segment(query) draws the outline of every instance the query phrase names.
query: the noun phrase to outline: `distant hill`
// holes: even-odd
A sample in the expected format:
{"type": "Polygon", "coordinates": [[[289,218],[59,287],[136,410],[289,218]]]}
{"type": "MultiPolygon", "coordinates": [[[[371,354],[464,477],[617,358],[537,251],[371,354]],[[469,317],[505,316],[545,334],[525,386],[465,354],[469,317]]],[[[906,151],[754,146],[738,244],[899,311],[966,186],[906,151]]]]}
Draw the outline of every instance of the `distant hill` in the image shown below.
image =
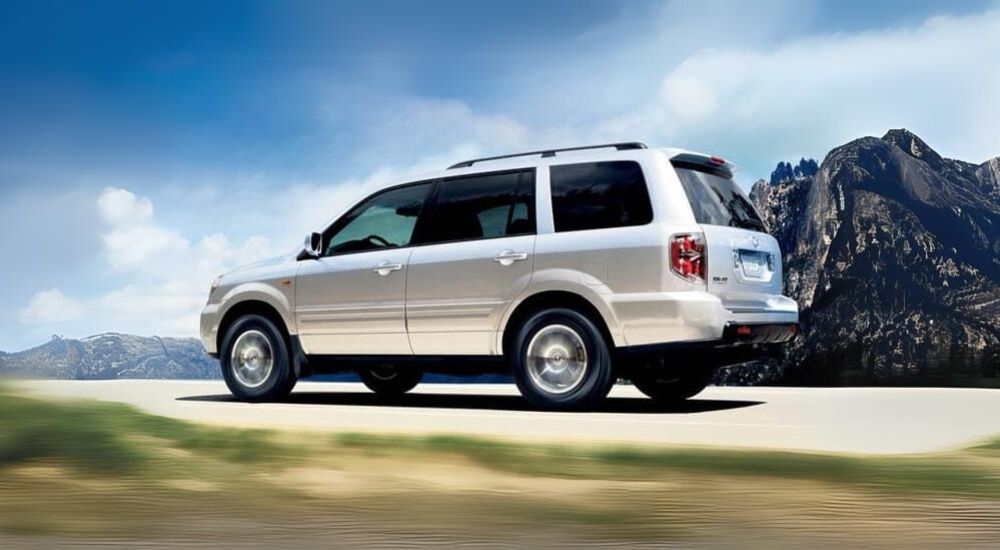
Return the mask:
{"type": "Polygon", "coordinates": [[[213,379],[221,377],[217,360],[207,355],[197,339],[185,338],[146,337],[113,333],[106,333],[77,340],[57,337],[42,345],[16,353],[0,353],[0,375],[83,380],[99,380],[123,378],[142,379],[213,379]]]}
{"type": "Polygon", "coordinates": [[[918,137],[905,129],[891,130],[883,138],[864,137],[831,150],[815,173],[806,162],[797,172],[782,162],[770,180],[755,183],[750,195],[781,246],[785,259],[785,292],[800,302],[802,333],[784,362],[786,382],[811,384],[912,383],[979,385],[986,379],[1000,379],[1000,158],[977,164],[943,158],[918,137]]]}
{"type": "MultiPolygon", "coordinates": [[[[199,340],[191,338],[146,337],[114,333],[107,333],[77,340],[55,337],[47,343],[21,352],[11,353],[0,352],[0,376],[86,380],[131,379],[221,379],[218,361],[205,353],[199,340]]],[[[500,375],[485,375],[470,377],[428,374],[423,381],[434,383],[512,383],[511,377],[500,375]]],[[[315,376],[312,380],[348,382],[359,380],[354,371],[334,374],[315,376]]]]}

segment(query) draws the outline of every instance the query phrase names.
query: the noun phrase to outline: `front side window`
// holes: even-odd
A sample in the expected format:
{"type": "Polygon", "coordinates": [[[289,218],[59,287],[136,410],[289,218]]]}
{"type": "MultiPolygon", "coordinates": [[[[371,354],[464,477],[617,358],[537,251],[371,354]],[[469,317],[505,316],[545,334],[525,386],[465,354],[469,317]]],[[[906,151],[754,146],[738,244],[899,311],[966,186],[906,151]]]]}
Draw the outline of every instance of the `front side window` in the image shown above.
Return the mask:
{"type": "Polygon", "coordinates": [[[611,161],[554,166],[550,170],[552,203],[555,230],[559,232],[642,225],[652,222],[653,214],[647,187],[640,165],[633,161],[611,161]]]}
{"type": "Polygon", "coordinates": [[[417,239],[421,244],[473,240],[535,233],[534,202],[534,170],[522,171],[475,175],[448,179],[441,182],[433,208],[421,222],[417,239]]]}
{"type": "Polygon", "coordinates": [[[378,194],[366,200],[353,209],[331,227],[324,236],[325,255],[329,255],[382,249],[410,245],[415,225],[424,203],[433,186],[433,181],[389,190],[378,194]]]}

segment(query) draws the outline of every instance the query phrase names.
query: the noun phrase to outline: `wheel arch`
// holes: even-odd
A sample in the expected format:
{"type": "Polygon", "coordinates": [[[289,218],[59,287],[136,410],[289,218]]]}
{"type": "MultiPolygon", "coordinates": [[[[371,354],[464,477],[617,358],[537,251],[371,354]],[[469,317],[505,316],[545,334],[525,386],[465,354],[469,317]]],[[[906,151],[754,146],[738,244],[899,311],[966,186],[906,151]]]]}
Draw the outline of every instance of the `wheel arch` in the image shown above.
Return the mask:
{"type": "Polygon", "coordinates": [[[291,346],[291,340],[288,326],[280,313],[272,304],[255,298],[237,302],[230,306],[222,316],[216,336],[216,348],[221,355],[223,341],[229,329],[236,320],[247,315],[259,315],[269,320],[276,325],[284,338],[286,345],[291,346]]]}
{"type": "Polygon", "coordinates": [[[533,314],[546,309],[557,308],[571,309],[584,315],[594,322],[612,348],[625,344],[613,313],[601,299],[598,304],[578,292],[562,289],[550,289],[537,292],[524,297],[513,307],[501,326],[498,336],[498,349],[502,355],[508,351],[516,335],[518,326],[533,314]]]}

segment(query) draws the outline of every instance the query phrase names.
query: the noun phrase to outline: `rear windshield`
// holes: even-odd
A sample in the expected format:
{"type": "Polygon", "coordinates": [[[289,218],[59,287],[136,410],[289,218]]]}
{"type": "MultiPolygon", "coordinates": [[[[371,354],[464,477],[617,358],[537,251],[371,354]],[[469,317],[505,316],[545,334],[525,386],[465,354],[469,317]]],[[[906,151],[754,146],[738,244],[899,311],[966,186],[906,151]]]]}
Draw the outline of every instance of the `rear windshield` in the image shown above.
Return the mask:
{"type": "Polygon", "coordinates": [[[766,233],[767,229],[752,204],[739,189],[736,183],[731,179],[694,169],[677,167],[676,171],[688,198],[698,223],[704,224],[737,227],[766,233]]]}

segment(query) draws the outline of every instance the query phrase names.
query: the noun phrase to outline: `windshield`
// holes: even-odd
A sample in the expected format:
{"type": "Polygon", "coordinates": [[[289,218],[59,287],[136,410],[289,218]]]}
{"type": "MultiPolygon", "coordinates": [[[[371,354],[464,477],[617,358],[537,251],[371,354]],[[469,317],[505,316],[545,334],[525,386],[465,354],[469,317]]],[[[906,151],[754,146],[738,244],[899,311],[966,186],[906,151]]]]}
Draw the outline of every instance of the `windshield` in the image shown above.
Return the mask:
{"type": "Polygon", "coordinates": [[[736,227],[757,231],[768,232],[766,227],[752,204],[740,190],[733,180],[695,169],[678,167],[676,170],[692,208],[698,223],[736,227]]]}

